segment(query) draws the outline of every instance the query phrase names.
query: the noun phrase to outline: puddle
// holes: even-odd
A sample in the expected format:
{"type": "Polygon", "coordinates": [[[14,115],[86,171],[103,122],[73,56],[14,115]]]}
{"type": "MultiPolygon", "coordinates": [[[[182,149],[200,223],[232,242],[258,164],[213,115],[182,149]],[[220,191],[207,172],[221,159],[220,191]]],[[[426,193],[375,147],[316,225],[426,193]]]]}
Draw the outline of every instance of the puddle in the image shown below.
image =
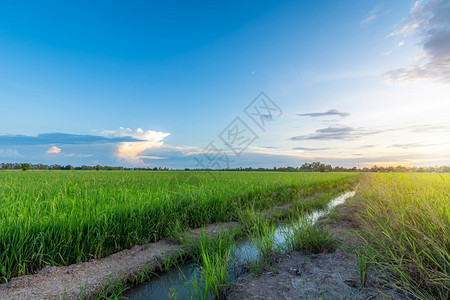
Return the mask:
{"type": "MultiPolygon", "coordinates": [[[[180,266],[151,279],[151,280],[133,288],[125,292],[122,296],[132,300],[153,299],[169,299],[169,289],[175,290],[179,299],[189,299],[194,289],[185,284],[198,276],[197,266],[193,261],[180,266]]],[[[238,276],[241,271],[240,267],[250,261],[258,258],[258,252],[250,240],[238,241],[233,251],[233,260],[230,266],[231,269],[230,276],[232,280],[238,276]]],[[[305,217],[312,222],[316,222],[318,218],[329,213],[332,208],[343,203],[347,199],[355,195],[355,191],[349,191],[331,200],[325,209],[321,210],[315,211],[305,217]]],[[[286,233],[292,229],[289,225],[280,225],[275,230],[275,242],[279,247],[286,243],[286,233]]]]}

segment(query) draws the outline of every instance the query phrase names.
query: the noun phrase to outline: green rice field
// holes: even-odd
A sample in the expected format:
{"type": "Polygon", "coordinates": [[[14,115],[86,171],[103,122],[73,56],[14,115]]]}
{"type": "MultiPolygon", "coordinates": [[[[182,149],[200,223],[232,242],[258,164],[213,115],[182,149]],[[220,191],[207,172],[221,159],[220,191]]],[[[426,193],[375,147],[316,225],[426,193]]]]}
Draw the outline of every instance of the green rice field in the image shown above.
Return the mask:
{"type": "Polygon", "coordinates": [[[137,244],[152,242],[175,234],[184,230],[222,221],[237,220],[239,213],[249,207],[260,210],[301,200],[315,194],[344,190],[353,184],[357,178],[358,173],[288,173],[266,172],[229,172],[171,171],[167,172],[87,171],[0,171],[0,282],[5,282],[16,276],[31,274],[48,265],[67,265],[105,256],[137,244]]]}

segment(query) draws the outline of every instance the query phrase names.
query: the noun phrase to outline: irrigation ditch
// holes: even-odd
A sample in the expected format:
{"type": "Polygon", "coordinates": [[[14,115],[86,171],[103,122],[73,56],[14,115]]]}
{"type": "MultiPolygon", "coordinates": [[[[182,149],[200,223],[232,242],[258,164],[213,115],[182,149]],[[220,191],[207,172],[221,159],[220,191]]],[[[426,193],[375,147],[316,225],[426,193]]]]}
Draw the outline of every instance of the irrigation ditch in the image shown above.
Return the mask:
{"type": "MultiPolygon", "coordinates": [[[[199,298],[209,298],[203,293],[202,286],[196,288],[194,283],[198,282],[199,272],[199,265],[191,261],[167,272],[149,281],[135,287],[125,292],[123,296],[131,300],[148,299],[170,299],[176,297],[180,299],[199,298]]],[[[300,226],[315,223],[320,217],[329,213],[331,209],[340,204],[344,203],[347,198],[351,197],[356,193],[353,191],[343,193],[343,194],[331,200],[324,209],[316,210],[304,216],[295,224],[287,223],[283,223],[274,228],[272,245],[276,247],[278,253],[287,253],[292,251],[291,243],[291,239],[295,232],[295,226],[300,226]]],[[[249,270],[249,264],[255,264],[260,260],[262,255],[260,247],[266,241],[261,241],[261,237],[240,239],[232,249],[229,262],[230,282],[236,281],[240,275],[249,270]]],[[[262,268],[253,272],[262,272],[263,265],[259,266],[253,265],[253,269],[262,268]]],[[[281,213],[279,209],[276,213],[281,213]]]]}

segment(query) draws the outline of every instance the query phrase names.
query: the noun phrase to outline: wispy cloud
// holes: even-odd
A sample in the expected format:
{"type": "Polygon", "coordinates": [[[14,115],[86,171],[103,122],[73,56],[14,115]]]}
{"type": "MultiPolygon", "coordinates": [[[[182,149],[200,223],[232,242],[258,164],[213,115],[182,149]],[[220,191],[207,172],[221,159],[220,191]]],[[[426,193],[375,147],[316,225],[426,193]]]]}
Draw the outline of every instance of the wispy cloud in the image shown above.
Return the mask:
{"type": "Polygon", "coordinates": [[[322,151],[332,149],[330,148],[316,148],[300,147],[296,147],[291,150],[294,150],[310,151],[322,151]]]}
{"type": "Polygon", "coordinates": [[[372,14],[370,15],[366,18],[361,21],[361,24],[364,24],[369,22],[375,20],[376,16],[376,14],[372,14]]]}
{"type": "Polygon", "coordinates": [[[1,148],[0,149],[0,157],[7,158],[19,158],[23,157],[16,149],[12,149],[6,148],[7,149],[1,148]]]}
{"type": "Polygon", "coordinates": [[[328,127],[321,129],[317,129],[314,134],[296,136],[291,138],[293,140],[352,140],[358,137],[357,130],[351,127],[340,125],[332,125],[328,127]]]}
{"type": "Polygon", "coordinates": [[[406,143],[404,144],[394,144],[390,146],[390,147],[406,149],[412,148],[425,147],[435,146],[437,144],[431,144],[413,143],[406,143]]]}
{"type": "Polygon", "coordinates": [[[356,128],[350,127],[338,124],[334,124],[326,128],[318,129],[312,134],[295,136],[289,139],[297,141],[302,140],[347,140],[345,141],[355,140],[363,136],[376,134],[388,132],[397,130],[399,129],[378,129],[356,128]]]}
{"type": "Polygon", "coordinates": [[[335,109],[328,110],[330,111],[325,112],[309,113],[297,114],[297,116],[306,117],[317,117],[332,116],[336,116],[345,117],[351,115],[348,113],[339,112],[339,111],[335,109]]]}
{"type": "Polygon", "coordinates": [[[377,14],[381,7],[379,6],[378,6],[373,9],[372,10],[367,17],[366,17],[362,20],[361,21],[361,25],[368,23],[375,20],[377,18],[377,14]]]}
{"type": "Polygon", "coordinates": [[[51,147],[45,152],[48,154],[59,154],[61,152],[61,148],[59,148],[55,146],[51,147]]]}
{"type": "Polygon", "coordinates": [[[412,23],[410,24],[406,24],[401,27],[401,28],[394,31],[388,34],[386,37],[405,36],[411,35],[412,33],[416,32],[420,25],[419,23],[412,23]]]}
{"type": "Polygon", "coordinates": [[[385,73],[385,77],[387,84],[403,84],[415,79],[428,78],[436,79],[441,82],[450,85],[450,1],[446,0],[433,0],[423,5],[418,0],[411,9],[407,18],[398,25],[399,28],[390,33],[387,37],[398,37],[402,38],[409,35],[413,35],[419,38],[419,43],[423,48],[423,53],[418,56],[422,57],[415,64],[385,73]]]}
{"type": "MultiPolygon", "coordinates": [[[[103,135],[124,138],[132,138],[136,141],[131,141],[121,142],[117,148],[116,154],[118,158],[132,165],[145,165],[143,159],[146,158],[153,157],[148,155],[151,149],[162,147],[164,138],[170,135],[170,133],[158,132],[149,130],[145,131],[140,128],[134,131],[129,128],[120,127],[118,130],[106,130],[102,132],[103,135]]],[[[157,159],[162,159],[158,157],[157,159]]]]}
{"type": "Polygon", "coordinates": [[[444,132],[450,133],[450,123],[444,124],[446,123],[442,123],[438,124],[421,124],[409,127],[408,128],[411,132],[418,133],[432,133],[430,132],[446,133],[444,132]]]}
{"type": "MultiPolygon", "coordinates": [[[[314,133],[310,134],[296,136],[289,138],[292,140],[347,140],[355,140],[364,136],[379,134],[390,132],[399,132],[424,133],[444,133],[450,134],[450,123],[440,123],[438,124],[419,124],[412,126],[393,128],[368,128],[360,127],[356,128],[338,124],[333,124],[326,128],[317,129],[314,133]]],[[[365,145],[360,148],[365,148],[374,147],[374,145],[365,145]]]]}

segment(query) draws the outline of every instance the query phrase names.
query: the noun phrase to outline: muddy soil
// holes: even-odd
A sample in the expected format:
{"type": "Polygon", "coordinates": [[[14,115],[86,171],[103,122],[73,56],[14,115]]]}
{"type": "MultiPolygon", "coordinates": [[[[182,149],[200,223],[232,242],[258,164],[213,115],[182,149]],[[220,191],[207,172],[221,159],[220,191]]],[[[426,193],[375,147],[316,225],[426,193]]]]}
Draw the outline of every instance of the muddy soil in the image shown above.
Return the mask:
{"type": "MultiPolygon", "coordinates": [[[[135,282],[138,276],[144,269],[150,271],[159,269],[164,258],[175,253],[184,246],[165,240],[161,240],[157,242],[142,246],[136,246],[130,249],[119,252],[107,257],[63,267],[47,267],[35,274],[13,278],[10,282],[0,285],[0,299],[79,299],[81,295],[86,299],[94,299],[105,286],[121,280],[128,282],[135,282]]],[[[239,227],[238,223],[232,222],[227,222],[210,225],[204,228],[208,236],[212,236],[220,232],[239,227]]],[[[194,229],[186,235],[195,243],[198,239],[202,229],[194,229]]]]}
{"type": "Polygon", "coordinates": [[[383,275],[371,273],[365,288],[362,287],[355,259],[350,256],[344,251],[339,248],[336,252],[313,255],[305,255],[296,251],[278,257],[274,266],[275,270],[265,272],[261,275],[256,277],[250,273],[241,276],[227,294],[227,299],[409,299],[405,294],[387,286],[388,282],[383,275]]]}
{"type": "Polygon", "coordinates": [[[328,229],[330,233],[338,237],[341,243],[336,252],[332,253],[313,254],[307,255],[296,251],[283,255],[278,255],[273,266],[275,270],[267,270],[260,275],[255,277],[252,273],[247,273],[241,276],[229,290],[227,294],[227,299],[411,299],[406,293],[391,286],[387,278],[372,267],[369,269],[366,286],[362,286],[358,270],[357,259],[353,249],[362,242],[355,233],[358,225],[355,208],[347,204],[337,206],[338,215],[332,218],[326,217],[319,219],[319,226],[328,229]]]}

